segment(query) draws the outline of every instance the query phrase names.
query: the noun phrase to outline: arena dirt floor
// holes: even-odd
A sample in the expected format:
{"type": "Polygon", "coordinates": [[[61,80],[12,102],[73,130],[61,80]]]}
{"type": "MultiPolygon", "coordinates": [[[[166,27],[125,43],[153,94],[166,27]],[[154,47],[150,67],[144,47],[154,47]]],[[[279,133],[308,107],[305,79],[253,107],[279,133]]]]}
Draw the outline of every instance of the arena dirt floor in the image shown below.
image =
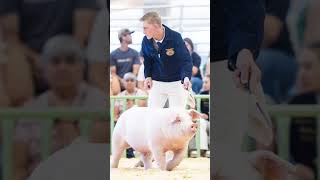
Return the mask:
{"type": "Polygon", "coordinates": [[[134,165],[140,160],[136,158],[130,159],[122,158],[119,163],[119,168],[117,169],[111,168],[110,171],[111,176],[111,180],[210,180],[210,158],[187,158],[182,161],[179,166],[178,166],[172,171],[162,171],[156,168],[145,170],[142,168],[134,168],[134,165]]]}

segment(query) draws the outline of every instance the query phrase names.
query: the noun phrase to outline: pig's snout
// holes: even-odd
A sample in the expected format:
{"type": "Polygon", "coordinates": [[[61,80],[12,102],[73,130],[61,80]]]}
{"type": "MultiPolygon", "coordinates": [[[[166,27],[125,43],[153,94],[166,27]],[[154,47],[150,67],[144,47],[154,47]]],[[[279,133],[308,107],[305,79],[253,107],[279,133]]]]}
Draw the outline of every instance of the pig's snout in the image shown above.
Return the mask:
{"type": "Polygon", "coordinates": [[[197,123],[193,123],[191,126],[191,130],[192,132],[196,132],[197,128],[198,128],[198,124],[197,123]]]}

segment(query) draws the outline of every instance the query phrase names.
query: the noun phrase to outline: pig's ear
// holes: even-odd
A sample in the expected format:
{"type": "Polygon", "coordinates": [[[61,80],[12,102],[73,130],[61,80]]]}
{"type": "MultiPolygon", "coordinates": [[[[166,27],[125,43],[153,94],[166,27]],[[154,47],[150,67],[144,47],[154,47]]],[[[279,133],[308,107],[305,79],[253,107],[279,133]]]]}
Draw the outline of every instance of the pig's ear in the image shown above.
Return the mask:
{"type": "Polygon", "coordinates": [[[176,123],[181,122],[181,118],[178,114],[175,119],[174,118],[172,122],[173,124],[176,123]]]}
{"type": "Polygon", "coordinates": [[[194,120],[198,119],[202,117],[202,114],[199,112],[193,109],[189,109],[191,110],[188,110],[188,114],[192,117],[192,120],[194,120]]]}

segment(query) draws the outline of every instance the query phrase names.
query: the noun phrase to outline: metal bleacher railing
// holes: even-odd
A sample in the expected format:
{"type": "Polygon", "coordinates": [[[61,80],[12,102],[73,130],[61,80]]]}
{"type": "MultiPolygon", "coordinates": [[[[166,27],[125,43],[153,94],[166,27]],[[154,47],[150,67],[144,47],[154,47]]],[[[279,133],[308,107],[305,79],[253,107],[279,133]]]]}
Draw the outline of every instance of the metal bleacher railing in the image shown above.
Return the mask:
{"type": "MultiPolygon", "coordinates": [[[[277,132],[277,136],[276,138],[278,146],[278,152],[279,156],[286,160],[289,160],[290,152],[290,123],[291,117],[301,117],[301,120],[303,120],[303,117],[314,117],[317,121],[316,130],[317,134],[316,141],[316,151],[319,156],[320,152],[320,135],[319,137],[320,129],[320,122],[319,124],[320,116],[320,105],[275,105],[277,106],[272,106],[269,111],[272,116],[276,119],[277,132]]],[[[319,174],[320,170],[320,160],[318,157],[316,161],[317,167],[317,171],[319,174]]],[[[316,180],[320,180],[320,176],[318,176],[316,180]]]]}

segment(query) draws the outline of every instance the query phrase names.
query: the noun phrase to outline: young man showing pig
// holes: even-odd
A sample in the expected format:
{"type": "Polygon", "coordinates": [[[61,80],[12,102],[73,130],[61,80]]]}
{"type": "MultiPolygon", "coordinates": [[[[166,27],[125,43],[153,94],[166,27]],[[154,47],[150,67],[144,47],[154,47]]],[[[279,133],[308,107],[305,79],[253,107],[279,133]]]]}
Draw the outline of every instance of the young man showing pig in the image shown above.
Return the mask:
{"type": "Polygon", "coordinates": [[[188,91],[191,87],[190,79],[192,74],[192,59],[185,45],[180,33],[172,30],[163,24],[160,15],[155,12],[148,12],[139,20],[143,22],[143,31],[145,35],[142,42],[142,47],[141,51],[143,55],[144,59],[145,89],[150,90],[148,101],[148,107],[155,108],[163,108],[167,100],[169,101],[169,106],[174,107],[185,108],[187,103],[188,91]]]}

